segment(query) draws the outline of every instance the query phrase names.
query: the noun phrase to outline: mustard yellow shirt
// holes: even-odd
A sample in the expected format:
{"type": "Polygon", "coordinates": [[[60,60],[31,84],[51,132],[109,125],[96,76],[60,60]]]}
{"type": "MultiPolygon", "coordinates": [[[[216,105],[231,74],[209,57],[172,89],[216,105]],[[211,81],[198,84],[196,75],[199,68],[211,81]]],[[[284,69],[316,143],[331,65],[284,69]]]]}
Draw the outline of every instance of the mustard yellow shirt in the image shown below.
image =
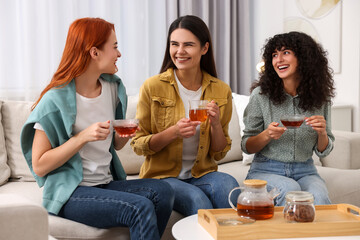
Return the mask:
{"type": "MultiPolygon", "coordinates": [[[[173,69],[169,68],[167,71],[149,78],[145,81],[140,90],[139,100],[137,106],[136,117],[139,121],[141,130],[137,132],[135,137],[131,140],[131,145],[135,153],[139,155],[144,155],[146,158],[141,168],[140,173],[140,178],[158,178],[177,177],[182,167],[182,155],[183,141],[179,138],[169,144],[160,151],[156,153],[149,148],[149,142],[153,134],[161,132],[177,123],[180,119],[185,117],[184,105],[180,96],[173,69]]],[[[228,134],[228,126],[231,118],[232,110],[232,100],[231,89],[227,84],[203,71],[202,90],[201,99],[208,100],[213,100],[218,104],[220,111],[220,121],[227,141],[227,145],[221,152],[213,152],[210,148],[211,139],[210,136],[210,123],[207,121],[200,125],[200,136],[198,152],[194,165],[191,170],[192,176],[198,178],[210,172],[217,171],[217,165],[216,161],[221,160],[231,148],[231,140],[228,134]]]]}

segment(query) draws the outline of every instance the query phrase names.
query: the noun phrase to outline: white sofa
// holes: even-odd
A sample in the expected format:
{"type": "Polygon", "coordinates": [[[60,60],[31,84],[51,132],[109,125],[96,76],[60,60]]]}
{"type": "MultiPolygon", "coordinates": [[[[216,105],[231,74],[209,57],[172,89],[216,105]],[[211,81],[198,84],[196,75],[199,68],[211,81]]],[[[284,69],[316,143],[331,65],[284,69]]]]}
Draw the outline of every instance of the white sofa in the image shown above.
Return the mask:
{"type": "MultiPolygon", "coordinates": [[[[0,213],[0,231],[2,239],[18,239],[16,233],[26,237],[20,239],[48,239],[48,234],[57,239],[129,239],[129,233],[128,228],[124,227],[109,229],[98,229],[58,217],[44,214],[44,210],[41,206],[42,196],[42,189],[39,189],[27,166],[20,147],[20,131],[30,112],[31,102],[5,101],[0,101],[0,213]],[[10,207],[17,203],[17,207],[10,207]]],[[[360,206],[360,133],[333,131],[336,138],[335,147],[331,155],[324,159],[316,159],[318,171],[325,180],[333,203],[347,203],[360,206]]],[[[249,156],[243,154],[240,148],[241,134],[240,128],[242,111],[247,102],[247,98],[233,93],[235,106],[229,128],[229,132],[232,139],[232,148],[227,155],[219,164],[219,171],[226,172],[234,176],[241,185],[249,168],[249,156]]],[[[119,156],[128,175],[128,179],[138,178],[139,170],[144,157],[135,155],[128,143],[125,148],[118,152],[119,156]]],[[[162,239],[172,239],[171,228],[174,223],[183,217],[174,210],[162,239]]],[[[127,115],[128,118],[134,118],[136,109],[137,96],[130,96],[127,115]]]]}

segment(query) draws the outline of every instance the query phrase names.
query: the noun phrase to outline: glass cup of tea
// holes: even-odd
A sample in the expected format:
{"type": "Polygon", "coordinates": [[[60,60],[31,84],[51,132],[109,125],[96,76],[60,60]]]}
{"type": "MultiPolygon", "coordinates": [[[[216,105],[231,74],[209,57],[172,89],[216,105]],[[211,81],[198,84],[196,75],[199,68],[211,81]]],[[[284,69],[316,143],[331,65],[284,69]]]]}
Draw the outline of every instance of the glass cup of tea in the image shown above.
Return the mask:
{"type": "Polygon", "coordinates": [[[301,126],[305,119],[305,116],[300,114],[295,114],[293,115],[285,115],[280,118],[280,120],[284,126],[288,129],[295,129],[301,126]]]}
{"type": "Polygon", "coordinates": [[[119,119],[117,120],[113,120],[113,127],[115,131],[116,131],[118,135],[131,135],[135,133],[137,129],[139,124],[139,120],[137,119],[119,119]]]}
{"type": "Polygon", "coordinates": [[[189,103],[189,117],[191,121],[196,121],[205,122],[208,117],[207,112],[207,104],[210,102],[207,100],[190,100],[189,103]]]}

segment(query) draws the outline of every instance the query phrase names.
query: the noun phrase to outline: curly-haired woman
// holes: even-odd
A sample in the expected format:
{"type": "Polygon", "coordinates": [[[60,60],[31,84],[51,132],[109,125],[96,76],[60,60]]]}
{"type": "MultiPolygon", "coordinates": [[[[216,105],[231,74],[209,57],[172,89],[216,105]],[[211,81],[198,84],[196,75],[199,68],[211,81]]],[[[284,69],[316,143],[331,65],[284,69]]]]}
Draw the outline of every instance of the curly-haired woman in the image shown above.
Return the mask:
{"type": "Polygon", "coordinates": [[[313,194],[315,204],[330,204],[328,193],[325,183],[318,173],[312,158],[313,152],[320,157],[326,157],[333,148],[334,137],[331,131],[331,114],[330,110],[331,100],[334,95],[334,83],[331,69],[328,64],[326,51],[309,36],[298,31],[276,35],[268,40],[263,50],[263,58],[265,62],[265,69],[260,75],[260,80],[253,83],[250,100],[244,114],[245,129],[241,148],[247,153],[256,153],[246,179],[262,179],[267,181],[269,188],[276,187],[281,193],[275,200],[276,205],[280,206],[285,204],[285,194],[290,191],[307,191],[313,194]],[[281,116],[299,114],[305,116],[305,123],[296,129],[288,129],[280,122],[281,116]]]}

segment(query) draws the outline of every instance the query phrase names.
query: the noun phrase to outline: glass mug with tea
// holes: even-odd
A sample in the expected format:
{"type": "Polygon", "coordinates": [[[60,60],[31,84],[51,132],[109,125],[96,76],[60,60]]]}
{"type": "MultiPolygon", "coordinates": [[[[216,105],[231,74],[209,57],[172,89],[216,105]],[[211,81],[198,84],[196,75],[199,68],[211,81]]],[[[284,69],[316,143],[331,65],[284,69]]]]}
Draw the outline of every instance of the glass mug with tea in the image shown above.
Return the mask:
{"type": "Polygon", "coordinates": [[[138,119],[119,119],[117,120],[113,120],[113,127],[115,131],[116,131],[118,135],[131,135],[135,133],[138,127],[139,121],[138,119]]]}
{"type": "Polygon", "coordinates": [[[237,187],[232,190],[229,194],[228,199],[230,206],[236,211],[239,216],[253,218],[251,219],[262,220],[272,218],[274,214],[274,203],[273,199],[279,195],[278,189],[274,188],[268,193],[266,187],[268,181],[256,179],[249,179],[244,181],[244,187],[237,187]],[[237,189],[243,190],[238,197],[237,202],[237,209],[230,200],[232,192],[237,189]]]}
{"type": "Polygon", "coordinates": [[[298,114],[293,114],[295,115],[285,115],[280,118],[281,123],[288,129],[296,129],[300,127],[304,121],[306,116],[298,114]]]}
{"type": "Polygon", "coordinates": [[[207,100],[190,100],[189,103],[189,117],[191,121],[197,121],[204,122],[206,121],[208,117],[207,112],[207,104],[210,102],[207,100]]]}

